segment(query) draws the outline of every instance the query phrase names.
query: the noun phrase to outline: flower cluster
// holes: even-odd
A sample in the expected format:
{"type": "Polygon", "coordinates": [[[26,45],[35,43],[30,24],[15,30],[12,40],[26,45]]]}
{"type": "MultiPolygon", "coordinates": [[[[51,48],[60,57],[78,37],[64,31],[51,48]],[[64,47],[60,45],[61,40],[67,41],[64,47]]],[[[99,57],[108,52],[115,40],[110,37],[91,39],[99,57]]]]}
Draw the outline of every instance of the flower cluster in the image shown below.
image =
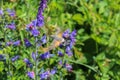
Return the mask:
{"type": "Polygon", "coordinates": [[[71,50],[76,41],[76,37],[75,39],[77,33],[76,30],[75,30],[70,33],[70,30],[68,29],[63,33],[63,37],[65,40],[63,44],[61,44],[61,46],[65,46],[66,48],[65,52],[66,50],[66,54],[68,54],[68,56],[72,56],[73,54],[71,50]]]}
{"type": "Polygon", "coordinates": [[[43,12],[46,7],[47,1],[48,0],[41,0],[40,5],[38,10],[37,19],[37,25],[38,27],[42,27],[44,25],[44,21],[43,12]]]}
{"type": "Polygon", "coordinates": [[[44,60],[50,58],[50,52],[47,52],[43,54],[40,54],[40,59],[44,60]]]}
{"type": "Polygon", "coordinates": [[[7,15],[9,15],[11,17],[15,17],[16,15],[15,11],[11,9],[7,8],[6,11],[5,9],[3,13],[3,10],[1,8],[0,11],[0,16],[4,14],[5,13],[7,13],[7,15]]]}
{"type": "Polygon", "coordinates": [[[35,37],[39,35],[40,33],[37,29],[36,24],[36,20],[33,20],[30,24],[26,25],[26,30],[31,32],[31,34],[35,37]]]}
{"type": "Polygon", "coordinates": [[[55,68],[51,70],[48,70],[44,72],[39,75],[41,80],[47,79],[52,75],[54,75],[57,71],[57,69],[55,68]]]}
{"type": "Polygon", "coordinates": [[[32,21],[31,23],[26,26],[26,30],[31,32],[31,34],[35,37],[39,35],[40,33],[38,29],[36,28],[38,27],[42,27],[44,24],[44,19],[43,15],[42,15],[44,10],[46,6],[47,0],[41,0],[40,5],[38,10],[37,19],[32,21]]]}
{"type": "Polygon", "coordinates": [[[9,16],[13,17],[17,16],[16,15],[15,11],[8,8],[7,11],[9,16]]]}
{"type": "Polygon", "coordinates": [[[15,23],[12,23],[7,25],[4,27],[11,29],[11,30],[15,30],[16,28],[15,23]]]}

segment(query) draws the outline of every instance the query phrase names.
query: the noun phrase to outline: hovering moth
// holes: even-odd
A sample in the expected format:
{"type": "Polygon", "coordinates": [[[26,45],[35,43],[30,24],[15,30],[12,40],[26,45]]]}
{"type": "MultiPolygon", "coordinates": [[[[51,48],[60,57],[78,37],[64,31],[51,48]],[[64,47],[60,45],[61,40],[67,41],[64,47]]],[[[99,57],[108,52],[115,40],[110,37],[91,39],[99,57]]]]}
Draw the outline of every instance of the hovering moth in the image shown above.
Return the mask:
{"type": "Polygon", "coordinates": [[[62,39],[62,35],[63,33],[60,28],[57,28],[57,30],[55,34],[50,36],[53,37],[53,40],[50,46],[46,47],[47,48],[39,47],[41,48],[43,52],[47,52],[57,47],[59,47],[59,45],[65,41],[63,37],[62,39]]]}

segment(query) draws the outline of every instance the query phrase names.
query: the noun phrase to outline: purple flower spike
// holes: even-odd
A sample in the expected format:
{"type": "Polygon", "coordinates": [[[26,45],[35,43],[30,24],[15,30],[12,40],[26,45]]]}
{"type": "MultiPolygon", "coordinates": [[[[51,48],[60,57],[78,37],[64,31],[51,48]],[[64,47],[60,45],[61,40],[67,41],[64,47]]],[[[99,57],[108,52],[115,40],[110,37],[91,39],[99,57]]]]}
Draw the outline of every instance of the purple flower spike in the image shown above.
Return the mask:
{"type": "Polygon", "coordinates": [[[44,35],[41,39],[42,44],[45,44],[47,42],[46,37],[46,35],[44,35]]]}
{"type": "Polygon", "coordinates": [[[48,52],[45,53],[40,55],[40,58],[43,60],[50,58],[50,53],[48,52]]]}
{"type": "Polygon", "coordinates": [[[50,75],[50,71],[46,71],[46,72],[40,74],[40,79],[42,80],[47,79],[50,75]]]}
{"type": "Polygon", "coordinates": [[[37,37],[40,33],[37,29],[33,29],[31,32],[34,37],[37,37]]]}
{"type": "Polygon", "coordinates": [[[9,46],[13,44],[13,42],[11,41],[9,42],[7,42],[6,45],[9,46]]]}
{"type": "Polygon", "coordinates": [[[18,55],[13,57],[12,56],[11,61],[14,62],[18,59],[19,59],[20,56],[19,57],[18,55]]]}
{"type": "Polygon", "coordinates": [[[39,13],[39,16],[37,16],[37,25],[38,27],[42,27],[44,24],[44,18],[41,13],[40,15],[39,13]]]}
{"type": "Polygon", "coordinates": [[[32,79],[34,79],[35,75],[33,71],[31,72],[27,72],[28,77],[32,79]]]}
{"type": "Polygon", "coordinates": [[[44,10],[46,8],[47,0],[41,0],[40,6],[41,10],[44,10]]]}
{"type": "Polygon", "coordinates": [[[12,30],[15,30],[16,28],[15,24],[13,23],[9,24],[5,27],[10,29],[12,30]]]}
{"type": "Polygon", "coordinates": [[[44,18],[42,14],[45,8],[46,8],[47,0],[41,0],[40,5],[38,9],[37,20],[37,25],[38,27],[42,27],[44,24],[44,18]]]}
{"type": "Polygon", "coordinates": [[[32,45],[29,41],[28,39],[24,39],[25,45],[27,47],[33,46],[32,45]]]}
{"type": "Polygon", "coordinates": [[[2,9],[0,9],[0,16],[4,14],[2,9]]]}
{"type": "Polygon", "coordinates": [[[9,16],[14,17],[16,16],[15,11],[10,9],[7,9],[7,11],[9,15],[9,16]]]}
{"type": "Polygon", "coordinates": [[[14,47],[15,46],[19,46],[20,44],[20,40],[13,42],[14,47]]]}

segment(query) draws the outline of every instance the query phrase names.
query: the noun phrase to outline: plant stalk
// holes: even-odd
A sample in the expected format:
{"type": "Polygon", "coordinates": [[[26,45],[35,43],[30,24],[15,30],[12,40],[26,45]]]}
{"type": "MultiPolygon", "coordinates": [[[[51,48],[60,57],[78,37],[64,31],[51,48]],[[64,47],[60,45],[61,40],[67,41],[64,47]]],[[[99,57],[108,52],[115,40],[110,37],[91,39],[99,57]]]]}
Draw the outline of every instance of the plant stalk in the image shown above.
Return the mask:
{"type": "Polygon", "coordinates": [[[37,37],[35,37],[35,48],[36,46],[35,51],[36,49],[35,54],[35,80],[39,80],[37,78],[38,73],[37,70],[37,63],[38,65],[37,56],[38,47],[37,44],[37,37]]]}

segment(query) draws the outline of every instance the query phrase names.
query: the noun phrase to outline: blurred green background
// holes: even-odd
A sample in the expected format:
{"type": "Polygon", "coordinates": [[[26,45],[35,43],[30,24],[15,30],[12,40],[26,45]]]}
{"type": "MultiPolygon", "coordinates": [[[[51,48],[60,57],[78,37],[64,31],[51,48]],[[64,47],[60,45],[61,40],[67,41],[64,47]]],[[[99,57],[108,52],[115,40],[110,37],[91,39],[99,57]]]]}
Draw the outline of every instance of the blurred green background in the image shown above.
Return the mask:
{"type": "MultiPolygon", "coordinates": [[[[68,75],[69,78],[64,79],[67,80],[120,80],[120,0],[48,0],[47,7],[44,12],[45,20],[49,28],[56,25],[57,24],[62,29],[68,29],[72,30],[76,29],[77,31],[76,43],[73,52],[74,50],[74,60],[71,62],[74,64],[73,67],[74,72],[72,76],[68,75]]],[[[25,25],[36,18],[38,8],[39,4],[39,0],[4,0],[3,3],[2,8],[4,9],[8,8],[15,9],[17,17],[16,22],[19,29],[21,33],[25,33],[24,32],[25,25]]],[[[2,70],[2,62],[0,62],[0,73],[2,70]]],[[[25,35],[21,37],[21,41],[22,39],[28,35],[25,35]]]]}

